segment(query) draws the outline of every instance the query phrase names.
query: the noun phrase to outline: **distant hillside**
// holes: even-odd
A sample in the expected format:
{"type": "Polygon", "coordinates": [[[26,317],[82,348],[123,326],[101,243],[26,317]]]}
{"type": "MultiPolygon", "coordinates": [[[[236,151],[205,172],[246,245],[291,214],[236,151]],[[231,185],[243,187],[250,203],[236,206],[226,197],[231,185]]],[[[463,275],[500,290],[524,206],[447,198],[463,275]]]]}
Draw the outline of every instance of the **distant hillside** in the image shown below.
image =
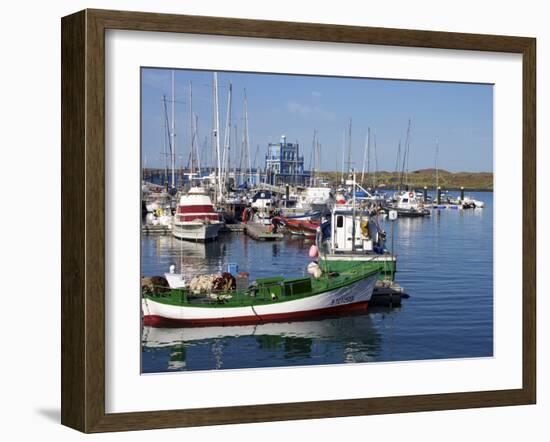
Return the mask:
{"type": "MultiPolygon", "coordinates": [[[[463,187],[467,190],[493,190],[493,172],[451,172],[444,170],[439,170],[438,175],[439,186],[443,189],[455,190],[463,187]]],[[[435,169],[422,169],[408,173],[408,181],[411,187],[420,189],[425,186],[432,190],[436,185],[436,173],[435,169]]],[[[375,174],[365,175],[363,184],[370,186],[374,179],[378,188],[394,188],[400,181],[400,173],[381,171],[375,174]]],[[[319,172],[320,176],[334,183],[338,182],[341,178],[341,174],[337,172],[319,172]]],[[[359,172],[356,176],[359,182],[361,179],[361,175],[359,172]]]]}

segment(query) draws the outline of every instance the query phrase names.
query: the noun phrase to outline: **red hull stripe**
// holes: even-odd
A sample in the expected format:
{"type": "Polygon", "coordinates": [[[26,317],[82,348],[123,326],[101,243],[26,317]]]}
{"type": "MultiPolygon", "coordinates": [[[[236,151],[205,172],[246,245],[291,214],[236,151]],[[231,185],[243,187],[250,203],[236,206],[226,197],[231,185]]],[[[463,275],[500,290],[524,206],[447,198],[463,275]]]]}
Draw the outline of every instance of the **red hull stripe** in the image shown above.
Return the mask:
{"type": "Polygon", "coordinates": [[[143,326],[162,327],[202,326],[219,325],[244,325],[268,322],[283,322],[293,320],[301,320],[326,315],[332,315],[344,313],[367,312],[368,301],[355,303],[320,309],[297,312],[261,315],[244,316],[228,318],[190,319],[179,319],[167,318],[156,315],[144,315],[143,320],[143,326]]]}
{"type": "Polygon", "coordinates": [[[310,237],[314,237],[316,236],[316,232],[317,226],[315,225],[310,225],[302,223],[287,223],[286,225],[287,229],[294,233],[304,235],[310,237]]]}
{"type": "Polygon", "coordinates": [[[306,221],[296,220],[287,219],[283,218],[284,222],[289,225],[297,227],[304,227],[312,229],[317,229],[315,228],[319,227],[320,223],[310,222],[306,221]]]}
{"type": "Polygon", "coordinates": [[[179,213],[185,214],[194,213],[215,213],[212,205],[191,205],[187,206],[178,206],[177,211],[179,213]]]}
{"type": "Polygon", "coordinates": [[[178,219],[180,222],[183,221],[205,220],[214,220],[218,221],[220,217],[216,214],[210,215],[200,214],[196,214],[198,215],[178,215],[178,219]]]}

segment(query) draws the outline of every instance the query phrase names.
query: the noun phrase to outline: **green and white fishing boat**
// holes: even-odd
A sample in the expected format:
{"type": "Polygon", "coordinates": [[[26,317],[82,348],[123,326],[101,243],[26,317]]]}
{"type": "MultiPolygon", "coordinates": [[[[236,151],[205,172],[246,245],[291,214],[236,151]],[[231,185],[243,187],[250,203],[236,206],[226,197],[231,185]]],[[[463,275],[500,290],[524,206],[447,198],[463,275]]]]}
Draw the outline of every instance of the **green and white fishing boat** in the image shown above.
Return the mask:
{"type": "Polygon", "coordinates": [[[313,271],[314,275],[296,278],[275,277],[258,279],[244,289],[215,291],[210,289],[200,294],[186,286],[179,288],[167,288],[153,293],[143,294],[142,301],[143,325],[157,327],[186,326],[234,325],[296,320],[325,315],[340,314],[344,312],[365,311],[371,298],[379,274],[379,270],[360,264],[340,272],[321,272],[318,267],[313,271]]]}
{"type": "Polygon", "coordinates": [[[325,272],[344,272],[357,266],[370,270],[379,272],[380,279],[393,279],[396,271],[396,256],[386,249],[385,243],[386,235],[375,216],[366,213],[357,213],[353,215],[350,209],[340,209],[336,207],[332,212],[332,216],[330,222],[323,226],[318,242],[319,252],[318,258],[321,269],[325,272]]]}
{"type": "MultiPolygon", "coordinates": [[[[332,209],[330,219],[321,225],[316,240],[318,251],[319,265],[324,272],[344,272],[359,265],[361,268],[379,272],[380,279],[393,281],[396,270],[396,256],[386,248],[386,232],[381,228],[376,207],[370,210],[356,209],[355,198],[355,186],[354,184],[351,204],[336,204],[332,209]]],[[[354,175],[351,184],[356,183],[354,175]]]]}

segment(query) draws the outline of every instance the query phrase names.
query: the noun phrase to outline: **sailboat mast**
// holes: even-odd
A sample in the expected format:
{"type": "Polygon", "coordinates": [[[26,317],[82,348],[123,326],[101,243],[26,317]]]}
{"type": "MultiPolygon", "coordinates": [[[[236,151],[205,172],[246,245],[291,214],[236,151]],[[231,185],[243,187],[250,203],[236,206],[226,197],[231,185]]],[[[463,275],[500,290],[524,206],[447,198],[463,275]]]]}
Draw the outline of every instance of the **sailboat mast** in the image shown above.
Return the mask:
{"type": "Polygon", "coordinates": [[[351,170],[353,182],[352,189],[352,203],[353,201],[352,210],[352,253],[356,252],[355,251],[355,247],[356,225],[356,178],[355,171],[351,170]]]}
{"type": "Polygon", "coordinates": [[[248,103],[247,98],[246,89],[244,89],[244,119],[245,117],[244,126],[244,138],[245,150],[248,166],[248,175],[247,182],[250,178],[252,171],[251,160],[249,140],[248,113],[248,103]]]}
{"type": "MultiPolygon", "coordinates": [[[[260,147],[261,146],[257,145],[256,152],[255,151],[254,166],[254,172],[257,176],[258,172],[258,167],[257,163],[260,149],[260,147]]],[[[259,175],[259,177],[258,176],[260,182],[261,180],[259,175]]]]}
{"type": "Polygon", "coordinates": [[[368,134],[367,153],[367,179],[371,178],[370,171],[370,163],[371,151],[370,153],[371,147],[371,138],[370,127],[368,127],[368,134]]]}
{"type": "Polygon", "coordinates": [[[320,173],[321,167],[321,143],[318,141],[318,160],[318,167],[317,169],[320,173]]]}
{"type": "Polygon", "coordinates": [[[439,141],[437,137],[436,140],[436,146],[435,163],[436,181],[436,191],[439,187],[439,181],[438,164],[439,146],[439,141]]]}
{"type": "Polygon", "coordinates": [[[221,198],[222,192],[221,169],[220,147],[219,134],[219,114],[218,91],[218,83],[217,72],[214,72],[213,75],[214,88],[213,92],[214,98],[214,117],[215,121],[213,134],[215,138],[216,155],[217,165],[217,170],[218,192],[218,198],[221,198]]]}
{"type": "Polygon", "coordinates": [[[231,123],[231,110],[232,90],[232,86],[230,82],[229,85],[228,100],[227,107],[226,120],[226,124],[224,132],[224,139],[223,162],[222,166],[223,170],[222,177],[223,175],[223,188],[224,190],[227,178],[228,170],[228,165],[230,153],[230,148],[231,132],[232,128],[231,123]]]}
{"type": "Polygon", "coordinates": [[[200,143],[199,139],[198,122],[198,115],[194,113],[194,119],[195,123],[194,128],[194,138],[195,154],[197,166],[197,172],[200,180],[201,172],[201,167],[199,143],[200,143]]]}
{"type": "Polygon", "coordinates": [[[313,132],[312,147],[311,146],[310,165],[311,171],[310,184],[311,186],[315,186],[316,164],[316,136],[317,132],[315,128],[313,132]]]}
{"type": "Polygon", "coordinates": [[[408,189],[408,174],[409,160],[410,140],[411,120],[409,117],[406,137],[403,157],[402,172],[401,174],[402,178],[402,182],[408,189]]]}
{"type": "Polygon", "coordinates": [[[342,184],[344,182],[344,178],[345,158],[346,138],[346,134],[345,129],[343,132],[342,155],[341,173],[341,177],[340,178],[342,184]]]}
{"type": "Polygon", "coordinates": [[[367,133],[365,143],[365,147],[363,160],[361,177],[361,181],[362,185],[364,183],[365,167],[366,163],[368,163],[367,170],[367,177],[368,175],[368,171],[370,167],[370,128],[369,126],[367,133]]]}
{"type": "Polygon", "coordinates": [[[398,188],[397,189],[398,191],[401,190],[401,180],[399,170],[400,161],[401,157],[401,139],[399,139],[397,151],[397,154],[395,168],[395,176],[396,180],[399,176],[397,183],[398,188]]]}
{"type": "MultiPolygon", "coordinates": [[[[238,131],[238,125],[236,124],[235,123],[233,132],[234,136],[233,140],[234,150],[234,165],[233,163],[234,177],[235,183],[236,185],[237,177],[237,167],[238,165],[240,169],[240,163],[242,156],[242,152],[240,152],[239,153],[238,131]]],[[[241,146],[241,151],[242,151],[242,144],[241,146]]]]}
{"type": "Polygon", "coordinates": [[[175,139],[176,135],[175,110],[175,71],[172,70],[172,104],[171,108],[172,112],[172,124],[171,135],[172,139],[171,148],[172,146],[171,153],[171,187],[175,189],[175,178],[176,156],[176,144],[175,139]]]}
{"type": "Polygon", "coordinates": [[[162,126],[163,134],[163,148],[164,170],[164,177],[163,184],[167,190],[168,182],[168,161],[167,144],[169,143],[168,136],[170,129],[169,127],[166,112],[167,114],[166,103],[166,96],[164,93],[162,103],[162,111],[164,115],[164,122],[162,126]]]}
{"type": "Polygon", "coordinates": [[[373,136],[374,146],[374,159],[375,165],[374,163],[373,180],[373,188],[376,189],[377,183],[377,176],[376,176],[378,168],[377,146],[376,134],[376,132],[373,136]]]}
{"type": "MultiPolygon", "coordinates": [[[[297,185],[297,175],[298,157],[298,152],[299,154],[298,147],[298,143],[296,143],[296,150],[294,158],[295,162],[294,160],[294,185],[297,185]]],[[[286,203],[288,206],[288,201],[286,203]]]]}
{"type": "Polygon", "coordinates": [[[352,172],[351,171],[352,161],[352,143],[351,139],[352,127],[352,120],[351,117],[349,121],[348,138],[348,171],[352,172]]]}
{"type": "Polygon", "coordinates": [[[190,184],[192,187],[193,175],[194,171],[195,153],[194,147],[195,145],[195,138],[194,121],[192,101],[192,82],[190,79],[189,84],[189,122],[190,144],[191,159],[190,164],[190,184]]]}

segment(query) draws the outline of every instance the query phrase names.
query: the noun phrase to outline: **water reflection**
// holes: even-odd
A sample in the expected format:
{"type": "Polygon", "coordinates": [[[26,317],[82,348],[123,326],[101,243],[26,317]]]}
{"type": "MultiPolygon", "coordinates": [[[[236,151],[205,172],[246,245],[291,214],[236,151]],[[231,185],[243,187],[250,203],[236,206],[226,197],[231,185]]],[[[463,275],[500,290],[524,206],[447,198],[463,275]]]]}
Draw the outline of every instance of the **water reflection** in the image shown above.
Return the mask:
{"type": "Polygon", "coordinates": [[[366,362],[374,360],[380,352],[381,338],[374,327],[370,314],[361,314],[306,321],[279,323],[269,323],[245,326],[232,326],[181,328],[160,328],[144,327],[142,337],[144,363],[149,366],[149,372],[192,370],[196,366],[206,369],[258,367],[281,365],[305,365],[341,362],[366,362]],[[246,352],[242,352],[243,346],[250,350],[246,352]]]}

